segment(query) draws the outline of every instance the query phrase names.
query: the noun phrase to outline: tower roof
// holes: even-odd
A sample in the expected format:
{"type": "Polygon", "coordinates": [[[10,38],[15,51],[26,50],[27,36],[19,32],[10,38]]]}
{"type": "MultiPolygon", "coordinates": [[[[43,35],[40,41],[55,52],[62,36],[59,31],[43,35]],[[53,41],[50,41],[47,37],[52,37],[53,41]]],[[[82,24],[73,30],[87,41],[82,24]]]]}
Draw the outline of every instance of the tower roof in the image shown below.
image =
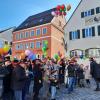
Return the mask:
{"type": "Polygon", "coordinates": [[[38,14],[30,16],[20,25],[13,31],[17,31],[22,29],[26,29],[32,27],[33,27],[44,24],[49,23],[51,22],[54,17],[54,16],[51,15],[51,12],[55,10],[55,8],[48,10],[38,14]]]}

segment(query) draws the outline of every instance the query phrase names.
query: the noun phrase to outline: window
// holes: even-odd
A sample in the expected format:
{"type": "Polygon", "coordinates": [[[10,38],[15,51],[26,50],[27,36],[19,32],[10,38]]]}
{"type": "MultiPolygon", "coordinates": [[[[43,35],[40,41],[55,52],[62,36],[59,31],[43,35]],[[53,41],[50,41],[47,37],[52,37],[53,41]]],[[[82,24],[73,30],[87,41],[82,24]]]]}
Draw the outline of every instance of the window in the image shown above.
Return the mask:
{"type": "Polygon", "coordinates": [[[91,15],[92,15],[96,14],[94,13],[94,9],[91,9],[91,15]]]}
{"type": "Polygon", "coordinates": [[[23,44],[19,44],[19,50],[23,50],[23,44]]]}
{"type": "Polygon", "coordinates": [[[32,36],[36,35],[34,34],[34,30],[31,31],[31,36],[32,36]]]}
{"type": "Polygon", "coordinates": [[[46,41],[48,40],[43,40],[42,43],[42,47],[46,46],[45,45],[45,41],[46,41]]]}
{"type": "Polygon", "coordinates": [[[87,28],[82,30],[83,38],[95,36],[95,27],[90,27],[92,28],[87,28]]]}
{"type": "Polygon", "coordinates": [[[96,14],[100,13],[100,7],[97,7],[96,10],[96,14]]]}
{"type": "Polygon", "coordinates": [[[89,34],[88,29],[85,29],[85,37],[89,37],[89,34]]]}
{"type": "Polygon", "coordinates": [[[88,16],[90,16],[91,15],[91,11],[88,11],[88,16]]]}
{"type": "Polygon", "coordinates": [[[71,51],[70,52],[70,57],[82,57],[83,55],[83,50],[76,49],[71,51]]]}
{"type": "Polygon", "coordinates": [[[89,36],[92,36],[92,28],[89,28],[89,34],[88,32],[89,36]]]}
{"type": "Polygon", "coordinates": [[[84,18],[84,12],[81,12],[81,18],[84,18]]]}
{"type": "Polygon", "coordinates": [[[40,29],[37,29],[36,31],[36,35],[39,36],[40,34],[40,29]]]}
{"type": "Polygon", "coordinates": [[[79,39],[80,37],[80,30],[78,30],[76,31],[68,33],[70,34],[69,38],[70,36],[70,40],[79,39]]]}
{"type": "Polygon", "coordinates": [[[23,39],[24,38],[24,34],[22,33],[20,33],[20,39],[23,39]]]}
{"type": "Polygon", "coordinates": [[[81,18],[84,18],[84,12],[81,12],[81,18]]]}
{"type": "Polygon", "coordinates": [[[19,40],[19,34],[16,34],[16,40],[19,40]]]}
{"type": "Polygon", "coordinates": [[[46,34],[47,32],[47,28],[43,28],[43,34],[46,34]]]}
{"type": "Polygon", "coordinates": [[[87,57],[100,57],[100,48],[92,48],[85,50],[85,53],[87,57]]]}
{"type": "Polygon", "coordinates": [[[30,45],[31,48],[34,48],[34,42],[31,42],[30,45]]]}
{"type": "Polygon", "coordinates": [[[25,43],[25,49],[28,49],[29,47],[29,43],[25,43]]]}
{"type": "Polygon", "coordinates": [[[15,46],[16,50],[19,50],[19,44],[16,44],[15,46]]]}
{"type": "Polygon", "coordinates": [[[29,32],[26,32],[25,35],[26,38],[30,37],[29,36],[29,32]]]}
{"type": "Polygon", "coordinates": [[[88,16],[88,12],[84,12],[85,17],[88,16]]]}
{"type": "Polygon", "coordinates": [[[98,34],[100,37],[100,26],[98,26],[98,34]]]}
{"type": "Polygon", "coordinates": [[[89,10],[84,12],[81,12],[81,18],[83,18],[89,16],[94,15],[94,9],[89,10]]]}
{"type": "Polygon", "coordinates": [[[41,47],[41,43],[39,42],[40,41],[36,42],[36,48],[40,48],[41,47]]]}

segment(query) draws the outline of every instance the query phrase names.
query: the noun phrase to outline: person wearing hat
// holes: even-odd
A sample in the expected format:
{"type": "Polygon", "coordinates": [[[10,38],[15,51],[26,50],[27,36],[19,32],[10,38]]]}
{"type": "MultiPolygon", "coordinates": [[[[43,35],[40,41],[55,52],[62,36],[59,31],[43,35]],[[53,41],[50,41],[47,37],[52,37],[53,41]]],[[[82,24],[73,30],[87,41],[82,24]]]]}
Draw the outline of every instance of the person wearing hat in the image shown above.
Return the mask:
{"type": "Polygon", "coordinates": [[[95,58],[90,58],[90,72],[96,83],[96,87],[95,91],[100,91],[100,85],[99,87],[100,81],[100,64],[96,64],[98,63],[93,59],[95,58]]]}
{"type": "Polygon", "coordinates": [[[22,92],[25,85],[25,84],[27,77],[25,72],[25,68],[26,66],[24,62],[24,60],[21,60],[19,64],[18,61],[19,60],[14,60],[14,68],[12,74],[12,88],[14,92],[15,96],[15,100],[23,100],[22,97],[22,92]]]}
{"type": "Polygon", "coordinates": [[[68,93],[69,95],[72,91],[73,93],[74,85],[75,81],[74,83],[75,79],[75,68],[74,61],[72,60],[68,62],[70,63],[69,64],[67,68],[68,72],[68,93]]]}
{"type": "Polygon", "coordinates": [[[41,88],[43,85],[42,74],[43,76],[42,72],[42,68],[41,61],[40,59],[36,59],[34,62],[33,73],[34,71],[34,81],[33,94],[33,100],[39,100],[39,92],[41,88]]]}
{"type": "Polygon", "coordinates": [[[10,60],[8,59],[6,59],[5,62],[5,66],[3,67],[5,70],[5,71],[3,79],[3,96],[2,94],[3,100],[13,100],[13,95],[14,93],[11,87],[11,82],[13,69],[14,69],[12,64],[10,60]]]}
{"type": "Polygon", "coordinates": [[[24,59],[24,62],[26,66],[25,67],[25,72],[27,77],[26,80],[22,93],[23,100],[27,100],[26,99],[29,95],[29,90],[31,82],[31,80],[33,77],[33,73],[32,66],[30,61],[27,61],[27,59],[24,59]]]}

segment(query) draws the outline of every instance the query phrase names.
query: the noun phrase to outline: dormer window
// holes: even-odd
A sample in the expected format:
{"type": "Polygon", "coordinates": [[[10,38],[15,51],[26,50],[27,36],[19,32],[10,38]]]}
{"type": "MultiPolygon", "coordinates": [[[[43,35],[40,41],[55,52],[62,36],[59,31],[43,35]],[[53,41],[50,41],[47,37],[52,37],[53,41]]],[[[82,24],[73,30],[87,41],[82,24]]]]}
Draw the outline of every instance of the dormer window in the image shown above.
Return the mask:
{"type": "Polygon", "coordinates": [[[38,21],[40,22],[44,21],[43,20],[43,18],[38,21]]]}

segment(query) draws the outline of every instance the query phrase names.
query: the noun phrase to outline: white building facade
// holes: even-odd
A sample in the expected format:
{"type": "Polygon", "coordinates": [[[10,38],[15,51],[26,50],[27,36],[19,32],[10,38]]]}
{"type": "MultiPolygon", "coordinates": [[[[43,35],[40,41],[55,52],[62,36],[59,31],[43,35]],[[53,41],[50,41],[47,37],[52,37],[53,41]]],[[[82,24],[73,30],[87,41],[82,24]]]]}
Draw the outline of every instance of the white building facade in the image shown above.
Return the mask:
{"type": "Polygon", "coordinates": [[[67,50],[68,50],[66,54],[66,55],[71,57],[76,56],[84,57],[83,56],[89,57],[93,57],[100,58],[100,0],[81,0],[79,4],[69,20],[68,21],[64,28],[65,32],[65,40],[67,43],[67,50]]]}
{"type": "Polygon", "coordinates": [[[6,42],[11,43],[12,41],[12,35],[13,37],[12,32],[14,31],[15,27],[13,27],[3,30],[0,31],[0,42],[6,42]]]}

